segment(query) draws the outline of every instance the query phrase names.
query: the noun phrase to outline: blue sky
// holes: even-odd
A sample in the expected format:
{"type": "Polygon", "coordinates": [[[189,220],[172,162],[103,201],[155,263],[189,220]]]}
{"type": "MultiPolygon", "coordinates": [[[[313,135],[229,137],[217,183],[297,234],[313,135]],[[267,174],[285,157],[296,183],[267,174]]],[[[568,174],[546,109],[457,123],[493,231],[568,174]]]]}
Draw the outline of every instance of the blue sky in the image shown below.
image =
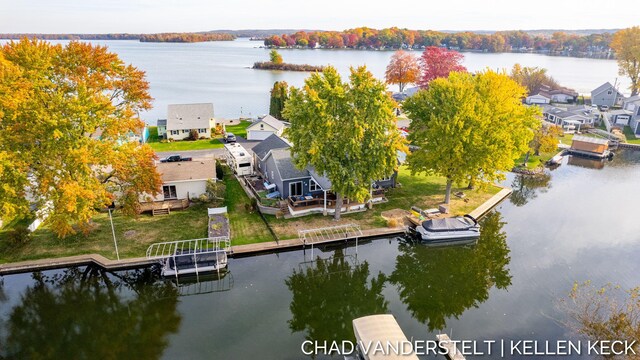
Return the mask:
{"type": "Polygon", "coordinates": [[[621,28],[640,25],[638,0],[613,0],[607,1],[579,0],[544,0],[530,1],[486,0],[482,1],[464,0],[432,1],[428,0],[374,1],[323,0],[319,1],[291,0],[272,1],[268,0],[211,0],[207,1],[197,0],[0,0],[0,33],[136,33],[201,31],[217,29],[264,29],[275,28],[341,30],[361,26],[380,28],[394,26],[416,29],[455,30],[568,29],[621,28]]]}

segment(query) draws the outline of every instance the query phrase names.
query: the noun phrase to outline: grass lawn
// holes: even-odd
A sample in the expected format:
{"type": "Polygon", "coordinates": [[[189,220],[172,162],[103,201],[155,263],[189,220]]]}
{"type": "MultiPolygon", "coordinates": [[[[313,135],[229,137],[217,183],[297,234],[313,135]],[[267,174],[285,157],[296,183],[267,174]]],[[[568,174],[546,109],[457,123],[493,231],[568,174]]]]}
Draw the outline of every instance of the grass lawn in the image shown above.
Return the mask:
{"type": "MultiPolygon", "coordinates": [[[[531,154],[528,159],[527,166],[528,169],[533,169],[537,167],[544,166],[547,161],[549,160],[559,152],[560,150],[546,153],[540,153],[540,155],[535,155],[531,154]]],[[[523,163],[526,156],[525,154],[515,161],[516,166],[524,164],[523,163]]]]}
{"type": "Polygon", "coordinates": [[[559,138],[560,143],[564,144],[565,145],[571,145],[574,134],[565,134],[559,138]]]}
{"type": "Polygon", "coordinates": [[[637,138],[635,134],[634,135],[632,130],[629,126],[625,126],[624,129],[624,134],[628,143],[635,144],[640,144],[640,138],[637,138]]]}
{"type": "Polygon", "coordinates": [[[230,174],[225,166],[225,174],[226,196],[225,205],[227,205],[231,229],[231,239],[232,245],[237,245],[262,242],[271,241],[275,240],[258,212],[251,210],[251,201],[236,178],[230,174]]]}
{"type": "MultiPolygon", "coordinates": [[[[120,258],[135,257],[144,257],[146,250],[150,244],[157,242],[202,238],[207,236],[207,229],[208,217],[205,205],[194,205],[187,209],[173,212],[169,215],[155,217],[148,214],[143,214],[135,218],[123,216],[119,211],[114,211],[113,218],[120,258]]],[[[8,226],[0,230],[0,263],[46,258],[51,258],[96,253],[112,259],[116,257],[108,213],[98,213],[93,220],[93,230],[87,235],[79,233],[60,240],[47,226],[38,229],[33,235],[30,241],[22,245],[11,245],[5,238],[8,226]]]]}
{"type": "MultiPolygon", "coordinates": [[[[158,136],[157,127],[151,125],[150,128],[149,145],[157,152],[180,151],[197,150],[221,148],[225,145],[221,140],[221,136],[217,138],[191,141],[187,140],[182,141],[160,142],[158,136]]],[[[237,136],[246,137],[246,128],[252,123],[248,121],[241,121],[238,125],[228,126],[226,128],[227,132],[232,132],[237,136]]]]}
{"type": "MultiPolygon", "coordinates": [[[[387,227],[387,221],[381,216],[382,212],[394,209],[408,210],[413,206],[417,206],[423,209],[438,207],[444,199],[446,183],[444,178],[436,176],[418,175],[412,176],[406,168],[402,166],[398,175],[398,181],[402,186],[388,190],[386,197],[389,201],[385,203],[373,205],[372,209],[364,212],[342,215],[340,222],[335,222],[332,216],[322,216],[321,214],[293,219],[278,219],[274,216],[267,216],[268,221],[280,239],[296,238],[298,230],[330,226],[341,224],[354,223],[359,224],[364,229],[387,227]]],[[[488,186],[483,189],[468,190],[464,188],[452,188],[452,194],[461,191],[465,193],[467,202],[452,195],[450,209],[455,215],[462,215],[469,212],[498,192],[500,188],[493,186],[488,186]]]]}

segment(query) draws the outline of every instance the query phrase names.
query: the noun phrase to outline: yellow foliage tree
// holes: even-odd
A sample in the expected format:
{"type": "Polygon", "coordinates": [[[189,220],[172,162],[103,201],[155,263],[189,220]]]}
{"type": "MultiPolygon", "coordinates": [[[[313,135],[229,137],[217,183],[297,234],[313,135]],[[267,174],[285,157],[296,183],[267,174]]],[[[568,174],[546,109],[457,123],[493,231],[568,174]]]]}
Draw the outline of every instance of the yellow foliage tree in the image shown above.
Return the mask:
{"type": "Polygon", "coordinates": [[[637,95],[640,89],[640,27],[637,26],[621,30],[615,33],[611,42],[611,48],[615,50],[619,69],[619,74],[630,77],[631,83],[630,89],[633,96],[637,95]]]}
{"type": "Polygon", "coordinates": [[[81,230],[88,230],[87,224],[97,210],[115,202],[122,206],[126,213],[135,213],[142,193],[156,194],[162,184],[154,164],[155,153],[148,145],[126,141],[130,134],[140,132],[144,125],[138,116],[139,112],[150,108],[152,99],[148,93],[148,84],[144,78],[144,72],[126,64],[105,47],[76,42],[61,46],[35,40],[24,39],[18,42],[10,42],[0,48],[0,210],[0,217],[5,220],[27,215],[31,204],[49,211],[48,220],[53,231],[62,237],[75,232],[74,224],[81,230]]]}
{"type": "Polygon", "coordinates": [[[406,85],[410,83],[416,83],[420,75],[420,69],[417,60],[414,56],[407,52],[400,50],[393,54],[386,69],[385,76],[386,82],[390,84],[399,84],[399,92],[403,92],[406,85]]]}

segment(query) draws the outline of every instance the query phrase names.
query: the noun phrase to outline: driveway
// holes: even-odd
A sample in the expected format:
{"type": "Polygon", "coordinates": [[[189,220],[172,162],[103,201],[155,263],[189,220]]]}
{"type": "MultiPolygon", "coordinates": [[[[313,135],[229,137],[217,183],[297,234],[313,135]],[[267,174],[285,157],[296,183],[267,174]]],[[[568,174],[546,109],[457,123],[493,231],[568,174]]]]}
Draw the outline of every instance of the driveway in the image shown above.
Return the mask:
{"type": "MultiPolygon", "coordinates": [[[[156,152],[157,156],[161,158],[176,154],[179,154],[185,157],[191,157],[195,160],[209,160],[222,157],[224,154],[224,148],[211,148],[213,149],[190,150],[177,151],[161,152],[156,152]]],[[[245,149],[250,150],[261,141],[250,141],[238,136],[237,138],[237,142],[242,145],[245,149]]]]}

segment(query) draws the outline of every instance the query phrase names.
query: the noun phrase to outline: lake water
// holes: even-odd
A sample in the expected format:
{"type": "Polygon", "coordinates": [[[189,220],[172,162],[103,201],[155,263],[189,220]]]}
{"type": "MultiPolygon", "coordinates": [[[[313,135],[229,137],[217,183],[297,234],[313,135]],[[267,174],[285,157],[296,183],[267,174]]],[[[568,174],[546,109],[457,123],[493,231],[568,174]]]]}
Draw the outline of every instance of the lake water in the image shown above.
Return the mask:
{"type": "MultiPolygon", "coordinates": [[[[239,39],[231,42],[214,42],[185,44],[175,43],[143,43],[136,41],[90,41],[94,43],[105,45],[127,62],[146,71],[151,88],[151,94],[155,99],[153,110],[141,114],[147,123],[155,125],[157,118],[166,118],[167,105],[174,103],[214,102],[215,116],[220,118],[255,117],[268,112],[269,92],[275,81],[285,81],[294,86],[301,86],[308,73],[255,70],[250,68],[254,62],[268,60],[268,49],[260,48],[261,42],[239,39]]],[[[465,53],[464,65],[471,71],[490,69],[510,69],[516,62],[526,66],[536,66],[548,69],[548,73],[563,85],[586,94],[607,81],[613,83],[617,80],[621,92],[628,92],[629,81],[617,74],[618,68],[615,60],[560,57],[531,54],[507,53],[496,54],[465,53]]],[[[383,79],[385,69],[393,52],[389,51],[327,50],[295,50],[282,49],[281,53],[285,62],[300,64],[325,65],[330,64],[336,67],[344,77],[348,76],[350,66],[366,65],[376,77],[383,79]]],[[[56,43],[64,43],[67,41],[52,41],[56,43]]],[[[398,90],[394,85],[391,90],[398,90]]]]}
{"type": "Polygon", "coordinates": [[[552,171],[550,177],[534,180],[510,174],[505,183],[513,187],[516,192],[483,221],[482,237],[476,246],[436,248],[407,244],[397,237],[360,243],[357,252],[353,244],[319,249],[272,254],[229,260],[229,273],[221,280],[180,287],[160,280],[148,270],[110,274],[94,269],[81,268],[6,276],[0,280],[0,357],[14,358],[110,358],[221,359],[302,359],[300,344],[305,340],[352,340],[351,319],[374,313],[393,313],[408,338],[431,340],[438,331],[450,333],[458,340],[543,340],[574,339],[574,335],[560,324],[566,316],[556,303],[570,291],[574,282],[590,280],[598,286],[611,281],[626,288],[640,285],[640,224],[638,217],[640,165],[640,152],[619,152],[613,161],[603,164],[573,159],[552,171]]]}

